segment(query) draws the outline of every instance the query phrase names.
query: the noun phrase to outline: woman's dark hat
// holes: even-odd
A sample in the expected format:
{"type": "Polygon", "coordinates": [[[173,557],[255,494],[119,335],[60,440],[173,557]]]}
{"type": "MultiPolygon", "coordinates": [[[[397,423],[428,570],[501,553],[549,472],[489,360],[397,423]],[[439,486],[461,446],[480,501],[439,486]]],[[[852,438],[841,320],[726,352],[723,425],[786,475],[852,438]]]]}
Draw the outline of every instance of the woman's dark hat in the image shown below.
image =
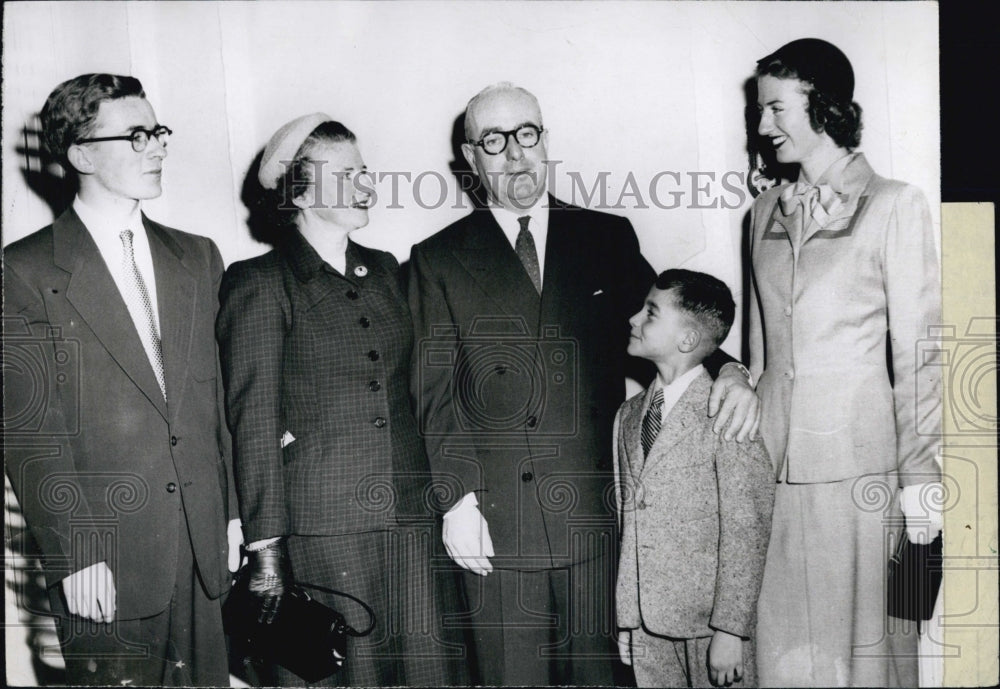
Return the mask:
{"type": "Polygon", "coordinates": [[[853,100],[854,83],[854,74],[850,61],[840,49],[826,41],[814,38],[806,38],[793,41],[783,46],[773,53],[758,61],[759,66],[764,67],[773,62],[779,62],[788,69],[795,72],[801,80],[810,83],[819,92],[842,102],[849,102],[853,100]]]}

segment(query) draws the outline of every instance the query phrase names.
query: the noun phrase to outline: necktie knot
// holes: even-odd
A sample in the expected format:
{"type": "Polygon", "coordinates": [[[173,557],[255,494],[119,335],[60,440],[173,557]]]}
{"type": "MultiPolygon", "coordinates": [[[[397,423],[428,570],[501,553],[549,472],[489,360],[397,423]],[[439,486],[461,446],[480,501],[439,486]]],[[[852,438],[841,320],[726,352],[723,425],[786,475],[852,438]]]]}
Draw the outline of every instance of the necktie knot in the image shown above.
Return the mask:
{"type": "Polygon", "coordinates": [[[125,228],[120,234],[120,238],[122,241],[126,258],[132,259],[134,251],[133,242],[133,230],[125,228]]]}
{"type": "Polygon", "coordinates": [[[521,231],[523,232],[528,230],[528,226],[531,219],[531,215],[527,215],[518,217],[518,221],[521,231]]]}

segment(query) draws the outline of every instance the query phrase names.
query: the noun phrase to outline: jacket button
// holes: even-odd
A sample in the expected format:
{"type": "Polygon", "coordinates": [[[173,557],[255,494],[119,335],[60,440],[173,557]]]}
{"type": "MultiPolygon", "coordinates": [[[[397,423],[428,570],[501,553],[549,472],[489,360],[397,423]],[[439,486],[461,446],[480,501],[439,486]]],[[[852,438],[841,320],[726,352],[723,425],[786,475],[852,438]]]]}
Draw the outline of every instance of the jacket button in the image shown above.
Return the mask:
{"type": "Polygon", "coordinates": [[[792,307],[791,305],[787,305],[784,310],[784,312],[785,316],[790,317],[791,317],[792,313],[792,307]]]}
{"type": "Polygon", "coordinates": [[[168,493],[173,493],[176,491],[177,487],[175,483],[171,482],[166,485],[166,489],[168,493]]]}
{"type": "Polygon", "coordinates": [[[387,422],[385,418],[381,417],[376,417],[373,422],[377,428],[381,428],[385,426],[387,422]]]}
{"type": "Polygon", "coordinates": [[[370,360],[373,361],[377,361],[379,358],[379,353],[375,350],[370,350],[367,355],[370,360]]]}
{"type": "Polygon", "coordinates": [[[533,475],[531,471],[525,471],[521,476],[522,481],[526,482],[530,482],[533,478],[533,475]]]}
{"type": "Polygon", "coordinates": [[[370,391],[375,392],[379,391],[381,388],[380,382],[372,380],[374,381],[369,382],[368,387],[370,391]]]}
{"type": "Polygon", "coordinates": [[[794,371],[790,370],[789,370],[784,373],[785,378],[789,380],[795,379],[794,378],[794,371]]]}
{"type": "Polygon", "coordinates": [[[370,325],[370,320],[366,317],[361,317],[359,320],[359,324],[364,328],[368,328],[370,325]]]}
{"type": "Polygon", "coordinates": [[[350,300],[355,300],[359,298],[359,294],[356,290],[352,289],[347,292],[346,293],[347,298],[352,299],[350,300]]]}
{"type": "Polygon", "coordinates": [[[175,436],[171,436],[170,441],[171,446],[176,446],[178,441],[176,437],[175,436]]]}
{"type": "Polygon", "coordinates": [[[527,420],[527,426],[531,428],[534,428],[537,424],[537,418],[534,416],[529,416],[527,420]]]}

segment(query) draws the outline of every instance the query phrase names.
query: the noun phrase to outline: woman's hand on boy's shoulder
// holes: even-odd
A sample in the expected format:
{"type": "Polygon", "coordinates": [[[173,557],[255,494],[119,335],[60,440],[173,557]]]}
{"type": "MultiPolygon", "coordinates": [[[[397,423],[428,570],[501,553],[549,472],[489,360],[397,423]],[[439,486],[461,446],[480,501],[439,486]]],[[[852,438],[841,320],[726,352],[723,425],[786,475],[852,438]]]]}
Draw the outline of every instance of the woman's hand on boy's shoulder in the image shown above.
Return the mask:
{"type": "Polygon", "coordinates": [[[709,399],[708,416],[716,418],[712,430],[717,434],[725,429],[724,437],[727,442],[735,438],[737,442],[756,439],[761,414],[759,398],[742,371],[742,366],[726,365],[719,372],[718,376],[712,385],[709,399]]]}

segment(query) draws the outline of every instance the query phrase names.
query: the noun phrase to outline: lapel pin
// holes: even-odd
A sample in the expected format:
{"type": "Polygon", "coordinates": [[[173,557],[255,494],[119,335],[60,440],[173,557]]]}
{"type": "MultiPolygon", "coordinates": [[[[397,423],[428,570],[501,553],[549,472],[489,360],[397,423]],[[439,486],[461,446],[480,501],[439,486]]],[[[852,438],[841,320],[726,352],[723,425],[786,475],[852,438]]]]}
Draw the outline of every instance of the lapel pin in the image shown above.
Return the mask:
{"type": "Polygon", "coordinates": [[[366,266],[362,265],[359,265],[354,268],[354,274],[358,277],[364,278],[368,274],[368,270],[366,266]]]}

